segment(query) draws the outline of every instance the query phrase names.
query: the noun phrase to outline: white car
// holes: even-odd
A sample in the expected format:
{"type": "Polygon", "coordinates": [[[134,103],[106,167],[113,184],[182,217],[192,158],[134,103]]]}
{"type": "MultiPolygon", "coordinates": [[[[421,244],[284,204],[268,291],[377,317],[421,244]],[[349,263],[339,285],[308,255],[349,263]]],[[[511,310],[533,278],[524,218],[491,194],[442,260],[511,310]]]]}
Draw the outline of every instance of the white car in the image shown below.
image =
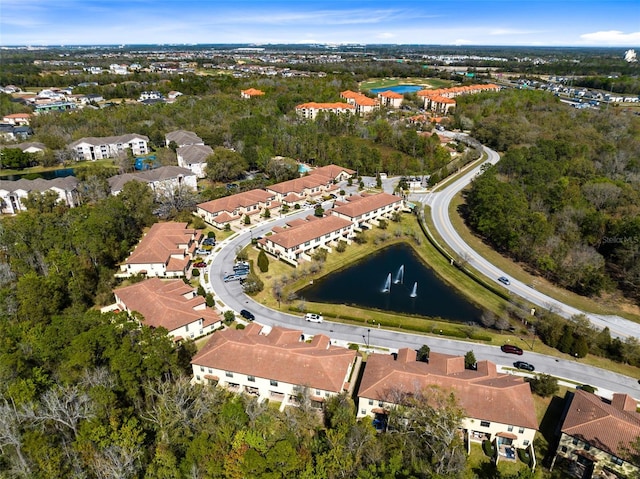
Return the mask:
{"type": "Polygon", "coordinates": [[[321,315],[316,314],[312,313],[307,313],[305,316],[305,320],[310,322],[321,323],[323,322],[323,316],[321,315]]]}

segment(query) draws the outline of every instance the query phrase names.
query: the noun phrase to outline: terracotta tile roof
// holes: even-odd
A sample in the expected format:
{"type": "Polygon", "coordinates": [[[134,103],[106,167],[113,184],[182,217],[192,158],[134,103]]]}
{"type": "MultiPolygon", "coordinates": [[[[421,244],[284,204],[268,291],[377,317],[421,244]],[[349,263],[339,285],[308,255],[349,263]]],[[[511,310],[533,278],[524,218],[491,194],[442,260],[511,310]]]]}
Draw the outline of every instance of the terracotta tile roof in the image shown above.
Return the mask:
{"type": "Polygon", "coordinates": [[[262,91],[254,88],[250,88],[246,90],[243,90],[240,92],[248,96],[260,96],[266,94],[262,91]]]}
{"type": "Polygon", "coordinates": [[[29,113],[15,113],[13,114],[4,115],[3,118],[14,119],[28,119],[33,115],[29,113]]]}
{"type": "Polygon", "coordinates": [[[192,364],[243,374],[255,376],[337,393],[342,391],[347,371],[355,359],[357,353],[352,350],[331,346],[329,337],[317,334],[309,344],[300,340],[303,331],[273,326],[268,334],[259,324],[251,323],[243,330],[229,329],[215,333],[200,352],[193,358],[192,364]]]}
{"type": "Polygon", "coordinates": [[[120,306],[131,312],[136,311],[144,316],[144,324],[153,327],[164,327],[170,332],[200,319],[203,319],[203,327],[213,324],[221,320],[220,315],[215,311],[207,307],[204,298],[196,294],[194,288],[186,284],[181,280],[162,280],[158,278],[152,278],[132,285],[114,290],[115,295],[120,306]]]}
{"type": "Polygon", "coordinates": [[[390,90],[379,93],[380,97],[396,99],[399,99],[404,98],[403,95],[390,90]]]}
{"type": "Polygon", "coordinates": [[[624,394],[615,394],[611,405],[596,395],[580,390],[576,390],[571,402],[561,430],[564,433],[584,441],[601,450],[620,457],[625,457],[623,446],[640,436],[640,415],[636,411],[636,402],[630,397],[624,394]]]}
{"type": "Polygon", "coordinates": [[[402,202],[402,198],[386,193],[380,193],[373,195],[360,197],[356,198],[355,195],[347,198],[348,203],[337,206],[334,209],[335,212],[349,217],[354,218],[382,207],[402,202]]]}
{"type": "Polygon", "coordinates": [[[355,106],[347,103],[340,102],[324,103],[312,102],[308,102],[296,106],[296,109],[308,109],[331,110],[335,109],[340,110],[355,110],[355,106]]]}
{"type": "Polygon", "coordinates": [[[292,193],[305,196],[305,190],[328,185],[332,179],[322,174],[312,174],[298,178],[297,178],[272,185],[266,187],[268,191],[272,191],[284,195],[292,193]]]}
{"type": "Polygon", "coordinates": [[[355,171],[350,169],[339,166],[334,164],[324,166],[320,167],[314,169],[309,172],[309,175],[321,175],[329,177],[333,180],[337,178],[342,172],[352,175],[356,173],[355,171]]]}
{"type": "Polygon", "coordinates": [[[388,391],[397,388],[410,392],[418,388],[422,389],[434,385],[446,390],[453,391],[460,405],[466,412],[467,417],[534,429],[538,428],[533,400],[529,385],[521,377],[497,373],[495,364],[485,361],[479,362],[477,370],[465,370],[463,357],[430,352],[429,363],[416,361],[416,351],[405,348],[400,350],[396,361],[392,355],[372,354],[368,357],[358,396],[383,401],[387,399],[388,391]]]}
{"type": "Polygon", "coordinates": [[[199,234],[197,230],[187,228],[187,223],[170,223],[155,223],[141,240],[132,253],[125,261],[126,264],[167,264],[171,255],[182,255],[186,254],[187,245],[199,234]]]}
{"type": "Polygon", "coordinates": [[[261,204],[274,199],[274,195],[264,190],[258,189],[254,189],[248,191],[213,200],[205,203],[198,204],[197,207],[211,213],[216,213],[227,212],[232,214],[234,210],[241,207],[245,208],[249,206],[261,204]]]}
{"type": "Polygon", "coordinates": [[[328,216],[314,220],[307,221],[303,224],[297,225],[279,233],[274,234],[268,237],[268,240],[285,248],[292,248],[303,244],[308,241],[311,241],[322,236],[339,230],[343,228],[352,226],[351,221],[335,216],[328,216]]]}
{"type": "Polygon", "coordinates": [[[288,194],[283,198],[283,202],[290,203],[295,203],[300,201],[304,198],[299,195],[295,193],[292,192],[288,194]]]}

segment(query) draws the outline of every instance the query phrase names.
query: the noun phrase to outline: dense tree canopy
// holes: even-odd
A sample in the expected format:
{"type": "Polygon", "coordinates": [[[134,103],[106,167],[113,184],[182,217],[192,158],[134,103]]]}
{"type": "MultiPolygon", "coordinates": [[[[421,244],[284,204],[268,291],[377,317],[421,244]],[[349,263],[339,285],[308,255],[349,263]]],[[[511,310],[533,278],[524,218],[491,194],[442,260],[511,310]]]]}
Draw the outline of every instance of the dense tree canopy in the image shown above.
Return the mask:
{"type": "Polygon", "coordinates": [[[540,92],[513,91],[501,93],[493,98],[489,95],[461,99],[459,118],[471,119],[473,123],[472,133],[483,141],[505,152],[501,161],[474,181],[466,197],[466,218],[471,227],[502,251],[532,266],[543,275],[581,294],[596,295],[616,284],[631,297],[640,301],[640,163],[637,158],[640,142],[637,132],[640,127],[639,118],[612,110],[598,111],[577,111],[540,92]]]}

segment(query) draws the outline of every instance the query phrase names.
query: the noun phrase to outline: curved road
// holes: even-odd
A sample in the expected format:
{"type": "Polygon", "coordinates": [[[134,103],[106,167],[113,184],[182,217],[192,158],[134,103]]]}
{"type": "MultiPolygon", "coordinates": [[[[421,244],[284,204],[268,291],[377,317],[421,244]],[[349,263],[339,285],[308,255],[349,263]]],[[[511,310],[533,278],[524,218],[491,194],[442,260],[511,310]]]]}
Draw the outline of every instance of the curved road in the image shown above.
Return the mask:
{"type": "Polygon", "coordinates": [[[483,147],[488,156],[487,162],[472,169],[439,192],[426,194],[418,199],[431,206],[432,217],[435,228],[448,246],[455,253],[467,258],[470,266],[489,279],[508,289],[510,293],[517,295],[538,306],[549,309],[566,318],[570,318],[576,315],[583,314],[589,319],[592,324],[601,329],[609,327],[612,336],[624,338],[631,336],[640,338],[640,324],[632,322],[618,316],[601,315],[586,313],[539,292],[524,283],[510,278],[510,285],[506,286],[498,282],[497,278],[508,275],[493,265],[465,243],[453,226],[449,214],[449,206],[453,198],[473,180],[485,163],[495,164],[500,160],[499,155],[491,149],[483,147]]]}
{"type": "MultiPolygon", "coordinates": [[[[272,219],[254,226],[219,243],[215,248],[209,268],[209,283],[204,287],[215,294],[216,300],[223,303],[223,310],[231,309],[237,312],[244,308],[254,313],[257,322],[269,326],[278,325],[302,330],[304,335],[312,335],[320,333],[328,335],[334,344],[346,346],[350,343],[358,343],[362,349],[383,353],[393,352],[402,347],[408,347],[417,349],[426,343],[432,350],[449,354],[462,355],[472,349],[478,360],[488,359],[500,366],[511,367],[514,361],[523,360],[534,364],[537,372],[544,372],[560,378],[570,378],[575,383],[589,384],[599,388],[599,393],[610,397],[611,392],[623,392],[640,399],[640,387],[635,379],[615,373],[583,364],[579,360],[565,359],[558,359],[535,353],[535,344],[530,344],[523,339],[516,340],[515,344],[526,350],[523,356],[516,356],[504,353],[498,347],[398,331],[392,331],[373,326],[355,326],[326,321],[320,324],[303,321],[303,316],[268,308],[258,303],[244,293],[238,281],[226,283],[222,280],[224,273],[231,271],[237,251],[251,241],[251,237],[258,237],[289,220],[313,214],[313,210],[303,210],[289,215],[283,218],[272,219]]],[[[439,193],[429,197],[435,199],[439,193]]],[[[516,374],[527,375],[524,371],[516,374]]]]}

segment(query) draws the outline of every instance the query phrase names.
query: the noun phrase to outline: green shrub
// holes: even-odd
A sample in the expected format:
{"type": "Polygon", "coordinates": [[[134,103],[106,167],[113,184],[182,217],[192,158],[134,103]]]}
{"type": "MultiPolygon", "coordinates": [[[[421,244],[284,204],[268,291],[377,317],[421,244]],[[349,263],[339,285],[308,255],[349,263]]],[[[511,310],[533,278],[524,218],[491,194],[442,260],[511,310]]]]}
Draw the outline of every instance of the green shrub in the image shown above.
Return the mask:
{"type": "Polygon", "coordinates": [[[529,453],[526,449],[517,449],[517,451],[518,457],[520,461],[527,465],[530,465],[531,461],[531,457],[529,453]]]}
{"type": "Polygon", "coordinates": [[[235,319],[235,314],[233,311],[229,310],[228,310],[224,312],[224,322],[228,324],[232,323],[235,319]]]}
{"type": "Polygon", "coordinates": [[[347,349],[354,350],[358,351],[359,349],[359,345],[354,343],[350,343],[347,349]]]}
{"type": "Polygon", "coordinates": [[[192,276],[195,277],[199,277],[200,273],[199,269],[195,268],[192,271],[192,276]]]}
{"type": "Polygon", "coordinates": [[[258,267],[262,273],[264,273],[268,272],[269,266],[269,261],[267,256],[265,252],[261,249],[258,255],[257,262],[258,267]]]}
{"type": "Polygon", "coordinates": [[[492,442],[488,440],[484,440],[482,443],[482,448],[486,456],[490,457],[494,457],[495,453],[495,449],[493,444],[492,442]]]}
{"type": "Polygon", "coordinates": [[[535,378],[530,378],[526,379],[530,384],[532,392],[538,395],[543,397],[547,397],[555,394],[558,390],[558,382],[557,378],[547,374],[537,374],[535,378]]]}
{"type": "Polygon", "coordinates": [[[241,330],[245,329],[245,325],[241,323],[237,323],[239,324],[236,324],[235,329],[240,330],[241,330]]]}
{"type": "Polygon", "coordinates": [[[597,388],[586,384],[584,385],[579,386],[580,389],[590,393],[594,395],[597,390],[597,388]]]}

